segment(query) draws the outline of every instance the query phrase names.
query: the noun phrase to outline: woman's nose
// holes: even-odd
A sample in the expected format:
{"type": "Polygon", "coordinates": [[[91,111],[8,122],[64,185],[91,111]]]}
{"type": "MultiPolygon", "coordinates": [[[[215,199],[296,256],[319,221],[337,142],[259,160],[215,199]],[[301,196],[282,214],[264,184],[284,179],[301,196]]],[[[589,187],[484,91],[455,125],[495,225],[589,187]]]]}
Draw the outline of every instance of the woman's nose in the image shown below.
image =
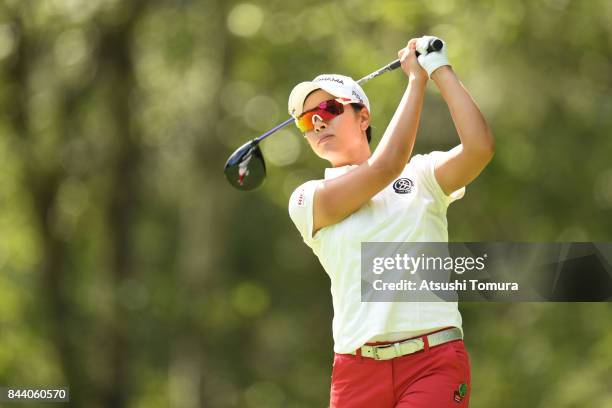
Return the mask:
{"type": "Polygon", "coordinates": [[[327,126],[326,124],[319,115],[314,115],[312,119],[313,124],[315,132],[319,132],[322,130],[327,128],[327,126]]]}

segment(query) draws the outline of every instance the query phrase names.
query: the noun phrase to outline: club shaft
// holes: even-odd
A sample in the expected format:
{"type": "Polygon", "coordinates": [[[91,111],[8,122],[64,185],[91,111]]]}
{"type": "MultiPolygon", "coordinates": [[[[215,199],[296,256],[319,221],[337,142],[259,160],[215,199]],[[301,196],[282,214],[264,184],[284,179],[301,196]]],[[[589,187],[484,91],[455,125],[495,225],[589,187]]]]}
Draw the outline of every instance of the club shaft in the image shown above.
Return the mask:
{"type": "Polygon", "coordinates": [[[386,72],[391,71],[397,68],[401,65],[399,58],[376,71],[371,73],[368,75],[362,78],[357,81],[356,82],[360,85],[386,72]]]}
{"type": "Polygon", "coordinates": [[[262,140],[274,133],[282,128],[286,126],[294,121],[294,117],[289,117],[287,120],[273,128],[268,131],[260,136],[253,140],[253,143],[258,143],[262,140]]]}

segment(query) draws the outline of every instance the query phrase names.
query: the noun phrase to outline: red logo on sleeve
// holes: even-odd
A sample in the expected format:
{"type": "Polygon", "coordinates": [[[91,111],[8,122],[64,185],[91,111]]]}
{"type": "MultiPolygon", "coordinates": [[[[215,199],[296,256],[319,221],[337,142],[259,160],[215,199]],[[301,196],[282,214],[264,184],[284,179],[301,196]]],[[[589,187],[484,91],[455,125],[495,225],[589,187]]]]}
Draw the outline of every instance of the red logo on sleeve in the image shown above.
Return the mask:
{"type": "Polygon", "coordinates": [[[297,205],[301,207],[303,207],[305,206],[305,202],[304,191],[305,190],[301,189],[298,196],[297,201],[297,205]]]}

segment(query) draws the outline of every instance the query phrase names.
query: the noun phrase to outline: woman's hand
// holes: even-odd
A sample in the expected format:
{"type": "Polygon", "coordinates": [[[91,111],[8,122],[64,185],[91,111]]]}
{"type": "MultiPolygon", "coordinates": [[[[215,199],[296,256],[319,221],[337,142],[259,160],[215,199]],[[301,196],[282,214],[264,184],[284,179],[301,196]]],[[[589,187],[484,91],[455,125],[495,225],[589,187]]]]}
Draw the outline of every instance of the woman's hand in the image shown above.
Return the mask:
{"type": "Polygon", "coordinates": [[[427,71],[430,78],[432,78],[433,73],[439,68],[445,66],[450,66],[447,54],[447,45],[442,39],[432,36],[424,36],[416,41],[416,49],[421,53],[417,58],[420,65],[427,71]],[[428,51],[429,44],[431,44],[433,40],[438,40],[442,42],[443,45],[441,49],[436,51],[428,51]]]}
{"type": "Polygon", "coordinates": [[[422,68],[417,59],[416,54],[416,43],[419,38],[413,38],[408,42],[406,47],[398,51],[398,57],[401,63],[402,69],[406,74],[409,78],[410,82],[411,80],[418,79],[422,80],[426,82],[429,77],[426,71],[422,68]]]}

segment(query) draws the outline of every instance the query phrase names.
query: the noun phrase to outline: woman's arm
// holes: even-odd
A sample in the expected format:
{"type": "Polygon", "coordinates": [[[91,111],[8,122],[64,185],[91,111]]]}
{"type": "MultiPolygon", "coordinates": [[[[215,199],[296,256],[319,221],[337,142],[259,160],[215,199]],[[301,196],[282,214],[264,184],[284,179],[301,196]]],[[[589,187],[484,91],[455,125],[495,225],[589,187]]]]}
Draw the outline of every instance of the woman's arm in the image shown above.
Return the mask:
{"type": "Polygon", "coordinates": [[[448,194],[466,185],[476,178],[490,161],[494,153],[495,143],[491,131],[478,107],[464,86],[459,80],[450,66],[443,66],[433,72],[431,77],[440,91],[448,106],[460,140],[461,144],[452,149],[436,162],[435,171],[435,176],[443,191],[448,194]]]}
{"type": "Polygon", "coordinates": [[[402,63],[402,68],[409,77],[409,84],[395,113],[378,146],[370,158],[355,169],[339,177],[323,181],[316,190],[314,196],[313,221],[313,234],[323,227],[337,223],[359,209],[401,173],[411,155],[420,118],[427,79],[427,73],[419,66],[415,53],[415,38],[408,42],[408,46],[397,53],[402,63]]]}

